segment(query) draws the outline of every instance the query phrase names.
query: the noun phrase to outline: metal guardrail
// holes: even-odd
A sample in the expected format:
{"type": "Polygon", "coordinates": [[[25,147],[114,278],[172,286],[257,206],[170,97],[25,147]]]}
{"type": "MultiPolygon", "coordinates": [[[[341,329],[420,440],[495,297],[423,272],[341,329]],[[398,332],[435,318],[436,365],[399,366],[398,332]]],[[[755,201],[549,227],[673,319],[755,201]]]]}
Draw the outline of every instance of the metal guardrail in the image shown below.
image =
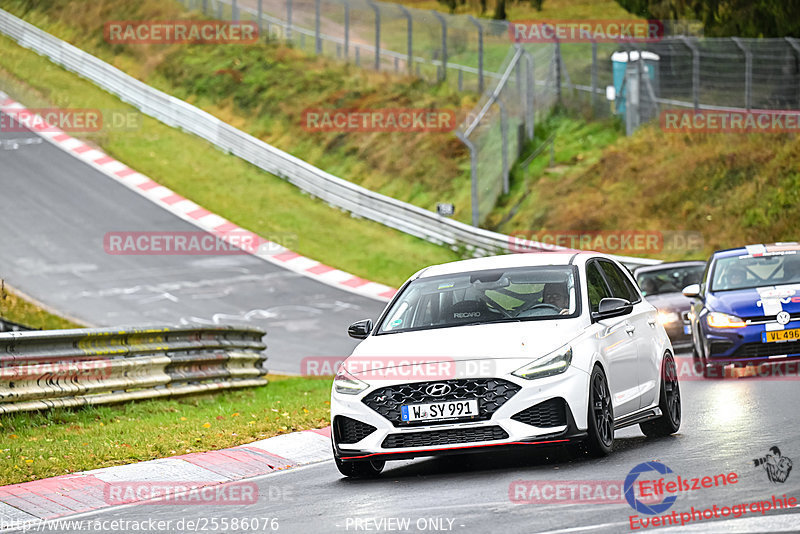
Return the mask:
{"type": "MultiPolygon", "coordinates": [[[[434,243],[457,248],[464,247],[476,256],[499,253],[512,252],[514,242],[512,237],[451,220],[426,210],[371,191],[328,173],[239,130],[204,111],[147,85],[99,59],[0,9],[0,32],[10,37],[22,46],[47,57],[52,61],[87,79],[148,115],[170,126],[179,128],[206,140],[220,149],[243,159],[265,171],[285,179],[302,190],[340,209],[434,243]]],[[[653,264],[659,261],[625,257],[623,261],[630,265],[653,264]]],[[[536,243],[527,243],[530,250],[536,250],[536,243]]],[[[553,250],[552,246],[542,245],[542,250],[553,250]]]]}
{"type": "Polygon", "coordinates": [[[264,331],[253,327],[178,327],[102,328],[0,333],[0,414],[68,407],[105,404],[135,400],[150,399],[236,388],[266,385],[264,331]]]}

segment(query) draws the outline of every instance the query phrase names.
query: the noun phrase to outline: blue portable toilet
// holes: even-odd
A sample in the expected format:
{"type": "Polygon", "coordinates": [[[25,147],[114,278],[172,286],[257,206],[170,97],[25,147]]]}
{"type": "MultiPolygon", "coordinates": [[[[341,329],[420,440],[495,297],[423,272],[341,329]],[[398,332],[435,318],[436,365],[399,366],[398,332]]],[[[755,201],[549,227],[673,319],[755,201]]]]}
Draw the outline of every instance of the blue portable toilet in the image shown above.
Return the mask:
{"type": "MultiPolygon", "coordinates": [[[[624,115],[625,111],[625,92],[623,85],[628,64],[639,61],[640,57],[640,51],[632,50],[634,51],[618,51],[612,54],[611,58],[615,100],[615,113],[624,115]]],[[[650,80],[657,97],[659,93],[658,62],[661,60],[657,54],[647,51],[641,51],[641,57],[644,62],[643,71],[650,80]]]]}

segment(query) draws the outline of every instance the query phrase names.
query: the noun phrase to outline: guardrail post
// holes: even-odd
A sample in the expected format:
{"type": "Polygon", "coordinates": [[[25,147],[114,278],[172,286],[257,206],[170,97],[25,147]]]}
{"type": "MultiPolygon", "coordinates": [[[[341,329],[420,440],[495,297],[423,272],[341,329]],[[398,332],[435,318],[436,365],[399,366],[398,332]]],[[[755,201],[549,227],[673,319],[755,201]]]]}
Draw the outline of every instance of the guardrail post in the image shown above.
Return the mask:
{"type": "Polygon", "coordinates": [[[442,29],[441,49],[442,53],[442,69],[441,74],[438,78],[439,81],[443,81],[446,80],[447,74],[447,24],[442,14],[434,10],[432,12],[439,21],[441,25],[442,29]]]}
{"type": "Polygon", "coordinates": [[[407,65],[409,74],[413,74],[413,22],[412,15],[406,7],[400,4],[397,4],[398,8],[402,11],[407,21],[407,52],[408,60],[407,58],[408,65],[407,65]]]}
{"type": "Polygon", "coordinates": [[[752,56],[751,52],[738,37],[731,37],[732,40],[743,53],[745,57],[745,106],[747,110],[751,110],[752,86],[752,56]]]}
{"type": "Polygon", "coordinates": [[[502,100],[497,99],[497,103],[500,109],[501,115],[502,154],[502,171],[503,193],[507,195],[510,189],[509,176],[508,137],[508,118],[506,108],[502,100]]]}
{"type": "Polygon", "coordinates": [[[321,54],[322,49],[321,32],[321,19],[320,8],[321,0],[315,0],[315,52],[317,55],[321,54]]]}
{"type": "Polygon", "coordinates": [[[380,71],[380,8],[371,0],[367,0],[368,5],[374,10],[375,16],[375,50],[374,67],[376,71],[380,71]]]}
{"type": "MultiPolygon", "coordinates": [[[[794,50],[797,55],[799,62],[800,60],[800,46],[795,38],[787,37],[785,39],[788,43],[794,50]]],[[[800,83],[798,83],[798,91],[799,89],[798,98],[798,105],[800,108],[800,83]]]]}
{"type": "Polygon", "coordinates": [[[693,58],[692,60],[693,64],[692,69],[692,81],[693,103],[695,111],[699,111],[699,96],[700,74],[700,57],[698,48],[684,36],[679,36],[679,38],[692,53],[693,58]]]}
{"type": "Polygon", "coordinates": [[[477,27],[478,33],[478,88],[479,94],[483,94],[484,90],[483,49],[483,28],[479,21],[469,14],[468,19],[477,27]]]}
{"type": "Polygon", "coordinates": [[[471,186],[471,206],[472,226],[478,227],[480,218],[478,200],[478,181],[477,172],[478,168],[477,147],[461,132],[456,130],[456,136],[463,142],[470,152],[470,164],[471,186]]]}
{"type": "Polygon", "coordinates": [[[291,43],[292,33],[292,12],[293,8],[292,1],[294,0],[286,0],[286,10],[287,14],[286,31],[286,41],[291,43]]]}

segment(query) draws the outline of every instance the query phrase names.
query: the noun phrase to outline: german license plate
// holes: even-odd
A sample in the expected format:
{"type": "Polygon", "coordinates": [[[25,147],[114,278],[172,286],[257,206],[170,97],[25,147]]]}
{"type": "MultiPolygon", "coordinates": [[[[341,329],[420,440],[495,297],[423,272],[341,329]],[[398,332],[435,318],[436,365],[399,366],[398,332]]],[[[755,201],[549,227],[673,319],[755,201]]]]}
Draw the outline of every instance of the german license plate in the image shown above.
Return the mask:
{"type": "Polygon", "coordinates": [[[410,405],[401,405],[401,420],[406,421],[437,420],[478,416],[478,401],[474,399],[469,400],[449,401],[444,402],[410,405]]]}
{"type": "Polygon", "coordinates": [[[762,342],[767,343],[785,341],[793,341],[800,340],[800,328],[793,329],[789,329],[772,331],[762,332],[762,342]]]}

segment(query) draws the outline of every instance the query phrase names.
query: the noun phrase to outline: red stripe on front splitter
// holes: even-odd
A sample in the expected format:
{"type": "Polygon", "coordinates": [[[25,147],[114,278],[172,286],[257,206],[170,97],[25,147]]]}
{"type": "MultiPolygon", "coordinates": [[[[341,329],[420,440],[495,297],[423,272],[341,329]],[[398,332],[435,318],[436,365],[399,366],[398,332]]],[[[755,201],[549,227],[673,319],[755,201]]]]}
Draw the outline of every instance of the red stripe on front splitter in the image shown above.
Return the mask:
{"type": "Polygon", "coordinates": [[[360,459],[375,456],[398,454],[406,454],[432,452],[488,447],[508,445],[537,445],[555,443],[569,442],[569,439],[562,439],[560,440],[555,440],[531,442],[514,442],[490,444],[477,445],[458,447],[451,447],[434,449],[412,450],[375,453],[359,456],[344,456],[340,459],[360,459]]]}

